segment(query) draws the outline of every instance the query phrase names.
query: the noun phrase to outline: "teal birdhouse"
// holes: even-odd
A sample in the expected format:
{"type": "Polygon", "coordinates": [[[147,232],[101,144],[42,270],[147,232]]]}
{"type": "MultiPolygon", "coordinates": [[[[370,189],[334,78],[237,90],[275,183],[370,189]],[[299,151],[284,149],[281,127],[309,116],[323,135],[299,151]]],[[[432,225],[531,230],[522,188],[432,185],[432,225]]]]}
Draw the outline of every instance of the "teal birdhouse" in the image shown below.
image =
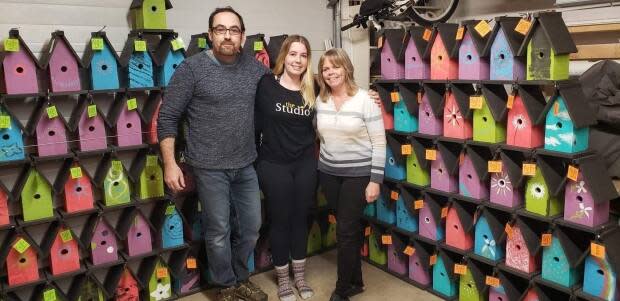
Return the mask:
{"type": "Polygon", "coordinates": [[[439,250],[436,256],[436,261],[432,268],[432,278],[433,276],[432,287],[433,290],[446,298],[450,298],[455,297],[458,293],[457,276],[454,272],[454,264],[459,261],[458,258],[458,254],[448,253],[444,250],[439,250]]]}
{"type": "Polygon", "coordinates": [[[154,61],[157,67],[157,85],[163,87],[167,86],[176,69],[186,57],[183,43],[178,38],[171,36],[162,38],[154,54],[154,61]]]}
{"type": "Polygon", "coordinates": [[[140,37],[129,37],[126,42],[120,57],[120,63],[122,70],[122,74],[121,79],[124,86],[131,89],[136,88],[147,88],[155,86],[154,77],[154,70],[155,68],[152,54],[148,48],[147,41],[140,37]]]}
{"type": "Polygon", "coordinates": [[[5,103],[0,103],[0,137],[3,137],[0,140],[0,162],[19,161],[25,158],[24,142],[23,138],[24,134],[24,128],[20,121],[14,116],[5,103]]]}
{"type": "Polygon", "coordinates": [[[417,114],[419,110],[417,98],[417,93],[421,88],[418,84],[406,83],[398,84],[399,92],[393,94],[392,101],[395,102],[393,110],[394,120],[394,130],[401,132],[411,133],[418,131],[418,121],[417,114]]]}
{"type": "Polygon", "coordinates": [[[543,247],[542,266],[542,271],[541,275],[542,279],[555,283],[563,287],[570,288],[582,280],[582,264],[586,254],[586,251],[589,246],[589,242],[586,236],[576,231],[572,231],[568,228],[556,227],[553,233],[550,245],[543,247]]]}

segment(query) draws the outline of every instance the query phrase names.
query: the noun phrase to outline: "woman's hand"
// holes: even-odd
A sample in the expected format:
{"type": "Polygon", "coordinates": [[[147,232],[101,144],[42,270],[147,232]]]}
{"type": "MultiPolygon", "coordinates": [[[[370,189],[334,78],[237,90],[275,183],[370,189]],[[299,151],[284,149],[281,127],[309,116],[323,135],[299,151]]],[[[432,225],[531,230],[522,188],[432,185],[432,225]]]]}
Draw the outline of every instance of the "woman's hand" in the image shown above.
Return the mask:
{"type": "Polygon", "coordinates": [[[181,169],[175,161],[169,164],[165,164],[164,169],[164,180],[167,186],[175,193],[184,189],[185,187],[185,180],[181,169]]]}
{"type": "Polygon", "coordinates": [[[369,182],[369,183],[366,188],[365,192],[366,200],[369,203],[373,202],[378,198],[380,191],[380,185],[377,183],[373,182],[369,182]]]}
{"type": "Polygon", "coordinates": [[[368,92],[368,94],[371,99],[375,104],[380,105],[382,104],[382,102],[379,95],[375,90],[369,89],[368,92]]]}

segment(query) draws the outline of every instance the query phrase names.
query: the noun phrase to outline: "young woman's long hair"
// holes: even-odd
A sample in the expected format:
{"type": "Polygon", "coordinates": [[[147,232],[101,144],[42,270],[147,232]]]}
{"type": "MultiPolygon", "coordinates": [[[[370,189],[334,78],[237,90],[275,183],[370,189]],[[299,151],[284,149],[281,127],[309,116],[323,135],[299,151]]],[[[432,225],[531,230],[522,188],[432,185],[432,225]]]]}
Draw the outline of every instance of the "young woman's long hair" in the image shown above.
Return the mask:
{"type": "Polygon", "coordinates": [[[280,49],[273,71],[275,75],[280,76],[285,72],[285,60],[290,50],[291,45],[295,42],[301,43],[305,46],[307,53],[307,61],[308,59],[307,69],[302,74],[300,92],[304,101],[304,105],[310,108],[314,108],[316,99],[314,81],[314,75],[312,69],[311,51],[310,44],[305,37],[298,35],[291,35],[285,39],[280,49]]]}
{"type": "Polygon", "coordinates": [[[348,96],[354,96],[357,92],[359,88],[355,82],[354,75],[354,68],[350,59],[346,52],[340,48],[332,48],[324,53],[319,60],[318,68],[318,72],[321,101],[325,102],[331,93],[331,88],[327,85],[323,76],[323,67],[327,59],[333,66],[344,68],[345,74],[345,84],[348,96]]]}

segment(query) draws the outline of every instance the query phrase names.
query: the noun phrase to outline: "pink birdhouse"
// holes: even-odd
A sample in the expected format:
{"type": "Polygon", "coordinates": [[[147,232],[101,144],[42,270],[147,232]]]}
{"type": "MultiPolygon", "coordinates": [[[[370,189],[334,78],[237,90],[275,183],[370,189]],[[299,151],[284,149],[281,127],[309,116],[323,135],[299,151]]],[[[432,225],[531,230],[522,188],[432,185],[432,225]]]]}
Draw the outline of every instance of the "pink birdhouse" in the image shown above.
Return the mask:
{"type": "Polygon", "coordinates": [[[514,225],[509,228],[506,244],[506,255],[505,264],[507,267],[515,269],[524,273],[534,273],[540,269],[541,234],[545,232],[548,226],[544,223],[535,220],[519,217],[514,225]]]}
{"type": "Polygon", "coordinates": [[[107,140],[109,125],[99,106],[95,103],[91,95],[81,95],[78,105],[74,109],[69,123],[69,127],[73,134],[74,140],[78,140],[78,145],[79,151],[84,152],[103,150],[107,150],[107,140]]]}
{"type": "Polygon", "coordinates": [[[381,74],[383,79],[403,79],[405,75],[405,50],[408,40],[408,36],[406,31],[402,29],[385,29],[382,38],[381,36],[382,42],[380,46],[381,50],[381,74]]]}
{"type": "Polygon", "coordinates": [[[82,90],[81,77],[81,70],[84,68],[82,62],[66,37],[63,31],[54,31],[51,40],[42,52],[41,64],[42,68],[47,70],[50,91],[55,92],[72,92],[82,90]]]}
{"type": "Polygon", "coordinates": [[[64,155],[68,153],[69,149],[67,141],[67,129],[68,125],[62,114],[53,103],[48,100],[42,98],[33,112],[26,127],[26,131],[30,136],[35,138],[38,156],[42,157],[64,155]]]}
{"type": "Polygon", "coordinates": [[[424,32],[428,29],[418,26],[414,26],[409,29],[409,37],[405,51],[405,79],[430,79],[430,63],[429,58],[430,54],[430,50],[428,41],[424,39],[424,32]]]}
{"type": "Polygon", "coordinates": [[[125,147],[139,145],[143,143],[142,134],[142,119],[137,107],[137,102],[136,98],[128,98],[126,94],[119,93],[116,97],[115,101],[108,114],[108,121],[113,130],[115,143],[120,147],[125,147]]]}
{"type": "Polygon", "coordinates": [[[458,48],[456,48],[456,35],[458,28],[458,24],[440,23],[435,25],[435,28],[432,36],[429,42],[432,44],[431,53],[431,80],[449,80],[458,78],[458,48]]]}
{"type": "Polygon", "coordinates": [[[451,203],[448,212],[446,220],[446,245],[466,251],[469,251],[473,246],[473,237],[474,215],[476,210],[475,206],[457,201],[451,203]]]}
{"type": "Polygon", "coordinates": [[[60,224],[55,224],[50,226],[50,230],[44,240],[41,247],[47,252],[49,252],[49,257],[50,267],[52,275],[58,275],[73,272],[81,269],[80,259],[80,249],[79,238],[68,226],[60,224]]]}
{"type": "Polygon", "coordinates": [[[461,139],[471,139],[473,134],[472,125],[472,112],[469,106],[470,96],[476,94],[473,85],[469,84],[458,84],[452,83],[448,92],[446,92],[445,102],[443,114],[443,136],[450,138],[461,139]]]}
{"type": "Polygon", "coordinates": [[[5,46],[3,56],[0,60],[0,64],[2,68],[2,72],[0,72],[0,91],[7,94],[30,94],[39,93],[38,73],[42,70],[38,61],[32,52],[22,39],[17,29],[11,29],[9,33],[8,39],[12,39],[14,47],[8,50],[5,46]]]}
{"type": "Polygon", "coordinates": [[[64,202],[64,209],[66,213],[72,213],[81,212],[94,209],[94,190],[93,179],[88,172],[77,160],[71,159],[66,159],[57,176],[54,185],[54,190],[56,194],[60,195],[64,202]]]}
{"type": "Polygon", "coordinates": [[[458,193],[458,178],[459,158],[463,147],[459,144],[441,141],[438,141],[436,150],[426,150],[427,160],[432,160],[430,173],[431,181],[431,188],[450,193],[458,193]]]}
{"type": "Polygon", "coordinates": [[[546,100],[539,86],[531,85],[518,85],[518,93],[513,93],[512,104],[508,103],[509,110],[508,115],[507,134],[506,143],[509,145],[526,148],[537,148],[544,145],[544,116],[543,112],[546,104],[546,100]]]}

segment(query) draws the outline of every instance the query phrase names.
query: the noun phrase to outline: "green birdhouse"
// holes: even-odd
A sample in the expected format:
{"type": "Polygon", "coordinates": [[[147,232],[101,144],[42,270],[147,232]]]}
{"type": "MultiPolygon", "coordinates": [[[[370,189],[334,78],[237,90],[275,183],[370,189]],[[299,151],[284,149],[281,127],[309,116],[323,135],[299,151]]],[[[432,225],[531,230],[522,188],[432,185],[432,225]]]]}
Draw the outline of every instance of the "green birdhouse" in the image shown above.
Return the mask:
{"type": "Polygon", "coordinates": [[[102,283],[100,283],[98,279],[92,275],[82,275],[77,277],[73,283],[69,291],[69,299],[79,301],[104,301],[108,300],[108,296],[106,291],[102,283]]]}
{"type": "Polygon", "coordinates": [[[54,217],[54,209],[52,187],[49,181],[37,170],[35,166],[25,166],[16,183],[16,190],[14,194],[18,199],[21,202],[23,219],[25,222],[54,217]]]}
{"type": "Polygon", "coordinates": [[[313,220],[308,233],[307,252],[309,254],[313,254],[319,252],[322,248],[322,240],[321,229],[318,222],[315,220],[313,220]]]}
{"type": "MultiPolygon", "coordinates": [[[[459,285],[459,301],[482,301],[487,300],[486,295],[486,285],[485,283],[486,275],[492,275],[492,267],[470,260],[466,266],[465,274],[460,274],[459,285]]],[[[458,272],[462,272],[461,268],[458,272]]]]}
{"type": "Polygon", "coordinates": [[[334,217],[333,221],[329,216],[323,224],[324,233],[322,233],[323,246],[324,248],[328,248],[334,246],[336,243],[336,222],[334,217]]]}
{"type": "Polygon", "coordinates": [[[119,159],[111,155],[107,154],[100,163],[95,175],[95,183],[102,192],[103,196],[103,205],[107,207],[122,205],[127,204],[131,202],[131,187],[128,175],[128,173],[123,164],[119,159]]]}
{"type": "Polygon", "coordinates": [[[134,192],[137,198],[141,200],[155,199],[164,197],[164,189],[163,170],[160,163],[158,155],[154,154],[149,154],[145,152],[140,152],[133,163],[129,174],[134,185],[134,192]]]}
{"type": "Polygon", "coordinates": [[[525,210],[534,213],[544,216],[555,216],[562,212],[564,207],[563,201],[564,199],[562,191],[563,175],[565,175],[564,163],[559,158],[545,157],[539,155],[537,159],[535,175],[527,180],[525,195],[525,210]]]}
{"type": "Polygon", "coordinates": [[[373,262],[379,265],[386,266],[387,262],[387,247],[383,244],[382,240],[382,236],[386,233],[385,229],[378,227],[380,226],[371,225],[372,231],[369,237],[369,259],[373,262]]]}
{"type": "Polygon", "coordinates": [[[407,155],[406,164],[406,181],[409,183],[420,186],[426,186],[430,185],[430,161],[426,160],[425,153],[426,149],[432,147],[432,141],[430,140],[419,138],[410,138],[411,146],[411,154],[407,155]]]}
{"type": "Polygon", "coordinates": [[[140,300],[159,301],[170,299],[173,295],[172,292],[170,271],[166,263],[158,256],[154,256],[144,260],[140,266],[138,274],[143,287],[144,287],[143,296],[140,300]]]}
{"type": "Polygon", "coordinates": [[[507,114],[506,101],[508,97],[503,85],[497,85],[489,84],[482,86],[482,95],[472,96],[470,99],[470,108],[474,110],[473,117],[473,140],[488,143],[499,143],[506,140],[506,127],[505,122],[507,114]]]}
{"type": "Polygon", "coordinates": [[[169,0],[133,0],[131,4],[130,9],[133,20],[133,25],[134,29],[166,29],[167,27],[166,10],[173,8],[169,0]]]}

